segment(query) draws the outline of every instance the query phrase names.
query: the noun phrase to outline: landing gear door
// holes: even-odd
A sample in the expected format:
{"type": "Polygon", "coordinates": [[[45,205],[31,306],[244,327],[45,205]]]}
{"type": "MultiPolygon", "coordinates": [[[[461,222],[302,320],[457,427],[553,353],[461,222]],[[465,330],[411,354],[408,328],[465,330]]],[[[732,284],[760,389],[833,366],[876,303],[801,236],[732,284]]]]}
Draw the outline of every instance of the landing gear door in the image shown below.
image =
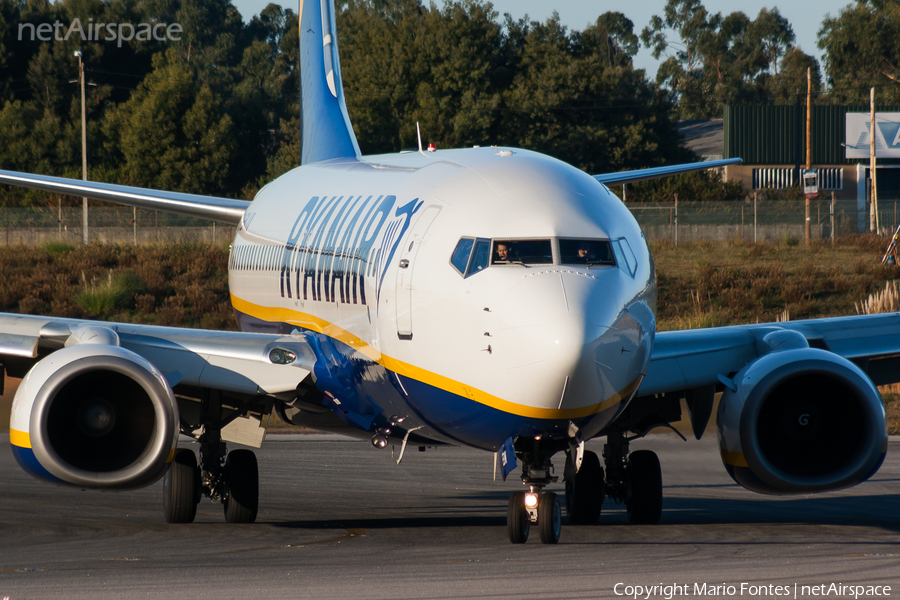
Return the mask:
{"type": "Polygon", "coordinates": [[[410,240],[404,247],[400,259],[400,267],[397,271],[396,300],[396,314],[398,335],[400,339],[412,339],[412,316],[414,287],[412,283],[417,255],[420,247],[423,243],[428,229],[440,211],[440,207],[433,205],[424,210],[412,228],[410,240]]]}

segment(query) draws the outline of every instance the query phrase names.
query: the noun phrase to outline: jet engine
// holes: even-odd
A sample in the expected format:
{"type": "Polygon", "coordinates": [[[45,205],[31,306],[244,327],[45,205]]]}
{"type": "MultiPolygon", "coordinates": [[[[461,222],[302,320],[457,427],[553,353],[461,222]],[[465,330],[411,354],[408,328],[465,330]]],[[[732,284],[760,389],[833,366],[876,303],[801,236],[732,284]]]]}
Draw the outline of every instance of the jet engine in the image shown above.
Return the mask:
{"type": "Polygon", "coordinates": [[[744,367],[729,383],[718,407],[718,436],[723,461],[733,480],[749,490],[771,494],[806,493],[838,489],[854,485],[868,479],[882,463],[887,447],[886,420],[880,395],[868,377],[853,363],[833,353],[821,349],[796,348],[767,353],[744,367]]]}
{"type": "Polygon", "coordinates": [[[176,400],[168,383],[153,365],[137,354],[119,346],[87,344],[60,349],[38,362],[28,373],[17,390],[11,414],[10,438],[16,459],[25,470],[40,478],[81,487],[103,489],[130,489],[152,484],[164,474],[179,435],[179,417],[176,400]]]}

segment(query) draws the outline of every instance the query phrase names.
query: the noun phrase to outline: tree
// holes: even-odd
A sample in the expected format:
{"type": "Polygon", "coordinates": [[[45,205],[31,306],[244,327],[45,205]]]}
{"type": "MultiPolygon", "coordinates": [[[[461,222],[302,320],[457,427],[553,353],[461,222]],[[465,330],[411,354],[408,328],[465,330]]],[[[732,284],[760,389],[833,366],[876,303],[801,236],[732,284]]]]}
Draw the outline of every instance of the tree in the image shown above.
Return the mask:
{"type": "Polygon", "coordinates": [[[190,71],[174,52],[154,57],[154,70],[137,89],[129,101],[109,112],[102,127],[109,141],[106,148],[108,162],[117,162],[121,165],[117,179],[132,185],[192,193],[224,195],[230,193],[225,184],[236,146],[231,118],[222,112],[217,98],[208,86],[195,84],[190,71]]]}
{"type": "Polygon", "coordinates": [[[799,48],[791,47],[781,59],[779,72],[768,79],[765,86],[768,91],[770,100],[776,104],[793,104],[799,102],[804,103],[807,92],[807,69],[810,70],[812,82],[812,92],[817,98],[821,90],[821,75],[818,62],[815,58],[802,52],[799,48]]]}
{"type": "Polygon", "coordinates": [[[900,48],[896,41],[900,38],[900,11],[896,2],[888,0],[858,0],[856,4],[843,8],[836,17],[825,18],[819,33],[818,47],[825,51],[825,71],[829,81],[831,101],[844,104],[868,103],[870,87],[878,86],[878,103],[895,103],[900,101],[900,48]]]}
{"type": "Polygon", "coordinates": [[[677,93],[681,118],[706,118],[720,116],[724,104],[766,102],[771,95],[766,85],[771,76],[778,73],[779,61],[791,48],[795,37],[789,22],[775,9],[762,9],[753,21],[740,10],[727,15],[708,13],[699,0],[667,0],[664,17],[654,16],[641,35],[641,39],[657,59],[672,51],[657,72],[657,82],[677,93]],[[666,36],[666,30],[675,30],[682,41],[670,42],[666,36]]]}
{"type": "Polygon", "coordinates": [[[515,78],[504,96],[504,116],[500,138],[503,142],[543,152],[571,163],[591,173],[654,165],[687,158],[690,154],[679,147],[679,140],[669,116],[673,107],[667,93],[647,83],[643,70],[633,69],[630,52],[636,50],[635,38],[629,22],[615,13],[607,13],[583,33],[569,35],[555,15],[543,23],[521,21],[507,24],[511,43],[516,50],[515,78]]]}

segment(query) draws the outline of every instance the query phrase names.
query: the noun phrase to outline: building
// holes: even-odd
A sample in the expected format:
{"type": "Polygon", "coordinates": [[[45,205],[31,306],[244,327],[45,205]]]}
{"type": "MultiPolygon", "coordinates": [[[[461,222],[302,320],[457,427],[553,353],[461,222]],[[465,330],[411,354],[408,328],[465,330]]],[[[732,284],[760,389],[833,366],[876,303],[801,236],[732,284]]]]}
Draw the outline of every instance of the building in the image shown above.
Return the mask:
{"type": "MultiPolygon", "coordinates": [[[[798,104],[793,106],[757,105],[725,106],[723,124],[723,158],[741,157],[744,164],[726,167],[725,179],[740,181],[748,193],[764,189],[785,189],[800,185],[800,174],[806,163],[806,106],[798,104]]],[[[863,113],[867,120],[869,113],[869,106],[813,106],[811,113],[811,167],[817,170],[820,194],[843,200],[857,200],[862,211],[868,198],[869,164],[868,158],[847,158],[848,149],[858,148],[868,156],[868,125],[864,125],[864,136],[852,131],[852,141],[847,138],[847,113],[863,113]]],[[[900,146],[900,106],[877,107],[880,136],[877,143],[877,186],[879,202],[900,199],[900,158],[887,157],[894,146],[900,146]]]]}

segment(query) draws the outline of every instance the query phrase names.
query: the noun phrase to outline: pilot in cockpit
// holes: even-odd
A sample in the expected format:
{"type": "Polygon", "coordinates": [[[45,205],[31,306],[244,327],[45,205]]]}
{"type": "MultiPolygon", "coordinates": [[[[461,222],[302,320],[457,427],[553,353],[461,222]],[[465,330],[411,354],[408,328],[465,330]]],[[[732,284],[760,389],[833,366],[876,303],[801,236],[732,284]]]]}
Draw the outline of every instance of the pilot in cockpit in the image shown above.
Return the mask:
{"type": "Polygon", "coordinates": [[[493,262],[495,263],[500,262],[506,262],[512,260],[512,251],[511,244],[502,242],[498,242],[495,247],[495,254],[493,262]]]}

